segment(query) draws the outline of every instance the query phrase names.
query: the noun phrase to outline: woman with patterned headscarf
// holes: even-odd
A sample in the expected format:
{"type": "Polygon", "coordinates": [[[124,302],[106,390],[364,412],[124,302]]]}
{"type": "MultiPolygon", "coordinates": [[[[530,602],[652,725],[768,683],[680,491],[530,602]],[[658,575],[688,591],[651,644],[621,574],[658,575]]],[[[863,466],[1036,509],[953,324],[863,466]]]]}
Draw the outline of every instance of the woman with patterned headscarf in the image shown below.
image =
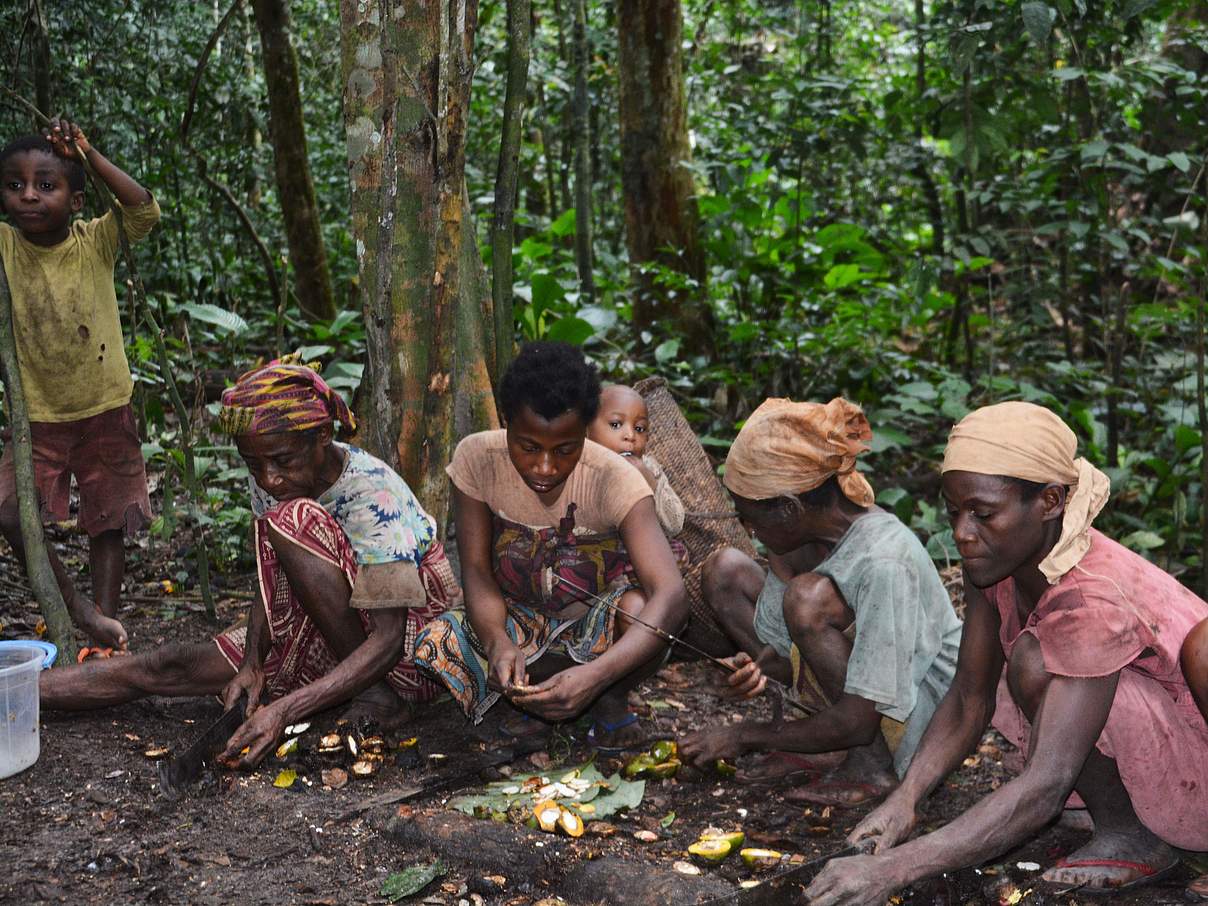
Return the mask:
{"type": "Polygon", "coordinates": [[[169,646],[142,655],[45,674],[41,701],[49,708],[84,709],[119,703],[145,695],[221,695],[228,708],[247,695],[247,720],[229,740],[223,759],[232,766],[251,767],[272,749],[285,727],[325,708],[354,699],[356,715],[392,724],[407,713],[407,704],[431,698],[436,687],[418,672],[411,658],[418,629],[445,610],[460,593],[430,518],[401,478],[384,463],[359,448],[333,440],[335,425],[352,432],[354,419],[340,396],[311,368],[277,361],[244,374],[223,396],[218,425],[233,437],[248,470],[254,520],[252,541],[261,593],[250,609],[246,625],[228,630],[209,643],[169,646]]]}
{"type": "Polygon", "coordinates": [[[681,743],[681,752],[695,763],[771,750],[743,779],[763,783],[790,778],[808,782],[788,795],[795,800],[848,806],[884,796],[906,770],[922,732],[952,679],[962,628],[928,554],[908,526],[875,505],[872,488],[856,467],[857,456],[866,450],[872,434],[862,410],[840,397],[825,404],[768,399],[751,415],[728,452],[724,478],[740,518],[770,552],[767,570],[733,548],[720,551],[705,564],[705,598],[737,648],[730,685],[740,694],[758,691],[762,672],[791,684],[794,694],[817,710],[811,716],[782,724],[748,722],[692,734],[681,743]]]}
{"type": "Polygon", "coordinates": [[[1058,816],[1071,793],[1077,793],[1093,821],[1094,834],[1086,844],[1047,869],[1040,883],[1052,892],[1109,892],[1152,882],[1179,868],[1175,847],[1208,851],[1208,730],[1180,666],[1180,648],[1208,613],[1208,605],[1160,568],[1090,527],[1110,494],[1109,478],[1076,453],[1076,436],[1054,413],[1031,403],[1010,402],[975,410],[951,431],[943,465],[943,494],[964,569],[966,622],[956,679],[930,724],[902,785],[852,832],[851,841],[872,840],[877,854],[833,861],[806,892],[811,905],[882,903],[896,890],[930,874],[980,863],[1018,845],[1058,816]],[[995,725],[1028,755],[1022,772],[941,829],[907,843],[923,800],[976,747],[993,714],[995,725]],[[1009,698],[996,700],[996,689],[1005,664],[1009,698]]]}

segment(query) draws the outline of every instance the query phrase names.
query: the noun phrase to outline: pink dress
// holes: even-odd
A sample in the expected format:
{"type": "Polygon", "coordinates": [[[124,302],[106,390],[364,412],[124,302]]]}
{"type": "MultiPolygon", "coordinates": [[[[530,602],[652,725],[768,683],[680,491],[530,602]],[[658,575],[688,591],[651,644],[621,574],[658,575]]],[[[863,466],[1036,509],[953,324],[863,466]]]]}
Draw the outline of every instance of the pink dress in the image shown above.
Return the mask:
{"type": "MultiPolygon", "coordinates": [[[[986,590],[987,598],[1001,616],[1000,640],[1008,660],[1019,635],[1030,632],[1039,642],[1047,672],[1064,677],[1099,677],[1121,672],[1109,717],[1096,744],[1099,750],[1114,760],[1139,818],[1151,831],[1174,846],[1192,850],[1208,850],[1208,727],[1195,705],[1179,664],[1180,647],[1193,626],[1208,616],[1208,605],[1160,568],[1092,529],[1092,544],[1086,556],[1042,596],[1024,625],[1020,625],[1013,580],[1009,578],[986,590]]],[[[993,725],[1026,753],[1030,728],[1024,716],[1009,696],[1000,695],[993,725]]]]}

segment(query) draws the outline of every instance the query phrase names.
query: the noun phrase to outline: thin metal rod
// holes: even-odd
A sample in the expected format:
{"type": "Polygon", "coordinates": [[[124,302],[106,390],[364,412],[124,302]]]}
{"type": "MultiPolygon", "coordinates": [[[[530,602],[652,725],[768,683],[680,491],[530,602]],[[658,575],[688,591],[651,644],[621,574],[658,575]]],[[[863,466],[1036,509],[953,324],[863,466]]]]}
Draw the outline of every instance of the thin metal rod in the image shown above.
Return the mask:
{"type": "MultiPolygon", "coordinates": [[[[604,605],[627,619],[644,627],[671,644],[678,644],[707,660],[719,669],[732,674],[737,672],[738,668],[704,651],[681,638],[630,613],[605,598],[551,572],[551,578],[554,583],[566,585],[573,590],[592,599],[596,602],[604,605]]],[[[813,712],[787,694],[783,694],[784,701],[805,715],[810,716],[813,712]]],[[[767,683],[783,693],[788,693],[788,687],[771,676],[764,674],[767,683]]]]}

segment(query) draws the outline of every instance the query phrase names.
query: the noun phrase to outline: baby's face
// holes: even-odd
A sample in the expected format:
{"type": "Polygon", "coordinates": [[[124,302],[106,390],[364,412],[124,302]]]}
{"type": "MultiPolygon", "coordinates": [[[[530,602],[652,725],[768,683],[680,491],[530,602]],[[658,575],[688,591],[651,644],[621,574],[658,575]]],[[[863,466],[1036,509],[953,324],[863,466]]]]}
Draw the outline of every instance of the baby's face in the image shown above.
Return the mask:
{"type": "Polygon", "coordinates": [[[599,412],[588,428],[588,438],[622,455],[628,455],[640,458],[644,453],[648,438],[648,417],[646,404],[640,395],[628,387],[620,386],[608,386],[601,392],[599,412]]]}

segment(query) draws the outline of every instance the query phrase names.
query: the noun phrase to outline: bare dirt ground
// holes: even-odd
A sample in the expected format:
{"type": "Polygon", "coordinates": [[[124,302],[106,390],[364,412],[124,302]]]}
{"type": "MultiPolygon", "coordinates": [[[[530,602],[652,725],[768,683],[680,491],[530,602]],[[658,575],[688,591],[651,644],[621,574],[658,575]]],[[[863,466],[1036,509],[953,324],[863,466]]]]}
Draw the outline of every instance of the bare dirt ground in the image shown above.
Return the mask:
{"type": "MultiPolygon", "coordinates": [[[[303,739],[303,754],[288,762],[304,778],[287,790],[272,786],[282,763],[270,760],[258,774],[213,776],[190,796],[174,800],[163,796],[149,749],[181,751],[221,712],[216,701],[155,699],[91,714],[44,714],[39,763],[0,785],[0,903],[330,904],[387,902],[380,892],[385,877],[440,855],[449,872],[406,902],[488,904],[587,903],[691,903],[737,891],[750,872],[733,858],[691,879],[669,870],[705,826],[743,827],[751,844],[809,858],[844,848],[843,835],[868,809],[836,810],[827,822],[784,800],[780,794],[685,770],[674,780],[649,782],[641,806],[574,841],[459,815],[443,807],[449,795],[505,774],[581,764],[589,755],[577,732],[557,735],[544,749],[515,758],[496,732],[500,714],[471,729],[448,700],[426,709],[409,727],[387,738],[389,756],[377,775],[334,789],[322,782],[323,761],[312,751],[319,734],[335,724],[336,714],[320,715],[303,739]],[[641,829],[658,835],[645,844],[633,836],[641,829]],[[481,773],[475,768],[492,759],[502,763],[481,773]],[[400,750],[399,739],[412,736],[417,744],[400,750]]],[[[926,904],[1043,903],[1180,904],[1190,869],[1163,886],[1107,897],[1047,897],[1034,886],[1039,873],[1026,863],[1045,865],[1081,844],[1087,833],[1056,826],[996,862],[906,891],[893,902],[926,904]]],[[[705,723],[738,720],[741,709],[714,696],[712,668],[700,663],[674,663],[642,687],[634,702],[652,739],[673,738],[705,723]]],[[[155,560],[143,551],[131,568],[131,599],[121,615],[136,652],[168,640],[203,640],[215,631],[189,602],[164,595],[155,560]]],[[[983,749],[943,785],[928,807],[928,826],[940,825],[1009,777],[1002,740],[990,735],[983,749]]],[[[31,637],[37,620],[9,556],[0,571],[0,638],[31,637]]],[[[232,623],[248,602],[229,598],[221,603],[221,619],[232,623]]],[[[77,539],[67,539],[67,557],[79,562],[83,552],[77,539]]],[[[606,773],[620,762],[597,762],[606,773]]]]}

